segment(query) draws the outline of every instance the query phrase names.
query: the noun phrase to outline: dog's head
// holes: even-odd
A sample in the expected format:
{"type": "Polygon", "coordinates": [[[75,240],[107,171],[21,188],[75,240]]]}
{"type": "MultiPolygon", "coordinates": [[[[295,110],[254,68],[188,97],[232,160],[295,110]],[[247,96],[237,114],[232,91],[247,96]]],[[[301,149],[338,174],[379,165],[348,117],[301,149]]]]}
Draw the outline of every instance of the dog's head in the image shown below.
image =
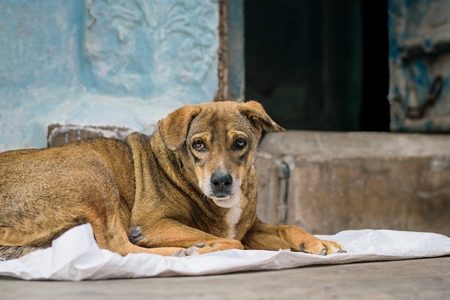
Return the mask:
{"type": "Polygon", "coordinates": [[[259,140],[263,131],[280,131],[284,130],[271,119],[260,104],[254,101],[244,103],[224,102],[207,103],[195,106],[191,105],[185,106],[173,112],[158,122],[159,132],[166,148],[172,151],[182,150],[187,157],[183,160],[189,160],[193,167],[201,191],[219,206],[224,207],[232,207],[239,202],[241,190],[241,184],[253,163],[259,140]]]}

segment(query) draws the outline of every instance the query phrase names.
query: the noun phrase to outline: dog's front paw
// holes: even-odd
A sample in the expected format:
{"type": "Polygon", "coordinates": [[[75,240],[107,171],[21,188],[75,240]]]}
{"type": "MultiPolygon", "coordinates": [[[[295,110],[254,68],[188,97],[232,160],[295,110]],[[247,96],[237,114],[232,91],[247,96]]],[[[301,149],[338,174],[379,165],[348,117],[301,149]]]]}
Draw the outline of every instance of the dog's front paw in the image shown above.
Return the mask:
{"type": "Polygon", "coordinates": [[[187,248],[189,249],[181,250],[177,251],[173,256],[178,257],[193,256],[201,254],[198,250],[206,247],[206,244],[202,243],[200,243],[187,248]]]}
{"type": "Polygon", "coordinates": [[[207,245],[203,243],[199,243],[192,246],[185,250],[187,256],[191,256],[203,254],[201,252],[200,254],[200,249],[207,247],[207,245]]]}
{"type": "Polygon", "coordinates": [[[347,252],[343,246],[336,242],[317,239],[311,239],[298,245],[300,246],[296,247],[291,248],[291,251],[307,253],[321,255],[326,255],[340,253],[345,253],[347,252]]]}
{"type": "Polygon", "coordinates": [[[179,250],[175,252],[172,256],[177,257],[185,257],[186,255],[185,251],[187,250],[179,250]]]}
{"type": "Polygon", "coordinates": [[[173,255],[178,257],[191,256],[199,255],[218,251],[234,249],[238,249],[243,250],[244,248],[241,242],[237,240],[229,239],[218,239],[202,243],[198,243],[190,247],[183,251],[178,251],[173,255]]]}

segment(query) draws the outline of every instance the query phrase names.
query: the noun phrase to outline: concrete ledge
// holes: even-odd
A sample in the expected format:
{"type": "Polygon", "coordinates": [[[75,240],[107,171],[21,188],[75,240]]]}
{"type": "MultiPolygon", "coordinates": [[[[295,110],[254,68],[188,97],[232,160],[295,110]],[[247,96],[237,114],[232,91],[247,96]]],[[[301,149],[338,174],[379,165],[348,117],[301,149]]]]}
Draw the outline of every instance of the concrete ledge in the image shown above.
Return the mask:
{"type": "Polygon", "coordinates": [[[340,157],[393,157],[428,156],[445,155],[450,156],[450,135],[412,134],[388,133],[375,133],[351,132],[347,133],[339,132],[328,132],[306,131],[291,130],[281,133],[270,133],[265,135],[260,145],[261,151],[277,155],[283,154],[284,155],[307,156],[311,159],[318,158],[322,159],[340,157]]]}
{"type": "Polygon", "coordinates": [[[345,229],[361,229],[365,228],[422,231],[430,231],[450,235],[450,136],[444,135],[437,136],[382,133],[339,133],[296,131],[290,131],[283,133],[269,134],[265,136],[260,146],[256,164],[260,180],[259,186],[260,202],[257,210],[261,219],[273,223],[296,224],[313,233],[332,234],[345,229]],[[289,178],[286,186],[279,175],[283,164],[289,167],[289,178]]]}
{"type": "Polygon", "coordinates": [[[120,139],[121,140],[125,140],[127,135],[131,134],[133,132],[131,129],[123,127],[105,126],[85,126],[69,125],[53,124],[48,126],[47,145],[49,147],[54,147],[61,146],[67,143],[72,142],[79,140],[93,138],[98,138],[103,137],[120,139]]]}

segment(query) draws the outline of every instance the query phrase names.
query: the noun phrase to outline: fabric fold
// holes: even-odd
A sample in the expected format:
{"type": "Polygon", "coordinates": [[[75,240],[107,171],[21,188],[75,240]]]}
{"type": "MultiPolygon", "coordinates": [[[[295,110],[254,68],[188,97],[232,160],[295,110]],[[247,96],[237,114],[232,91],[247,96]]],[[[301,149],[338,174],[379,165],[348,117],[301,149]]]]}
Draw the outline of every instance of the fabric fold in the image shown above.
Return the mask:
{"type": "Polygon", "coordinates": [[[26,280],[66,280],[71,281],[164,276],[180,276],[221,274],[234,272],[294,268],[316,265],[333,264],[342,264],[360,262],[436,257],[450,255],[450,238],[443,235],[432,233],[385,230],[349,230],[340,232],[335,235],[316,235],[322,239],[336,240],[347,249],[347,253],[321,256],[295,252],[281,249],[277,251],[247,250],[230,250],[189,257],[166,257],[149,254],[130,254],[124,257],[118,254],[99,248],[94,238],[92,228],[89,223],[72,228],[52,243],[52,247],[36,251],[17,259],[5,261],[0,261],[0,276],[9,276],[26,280]]]}

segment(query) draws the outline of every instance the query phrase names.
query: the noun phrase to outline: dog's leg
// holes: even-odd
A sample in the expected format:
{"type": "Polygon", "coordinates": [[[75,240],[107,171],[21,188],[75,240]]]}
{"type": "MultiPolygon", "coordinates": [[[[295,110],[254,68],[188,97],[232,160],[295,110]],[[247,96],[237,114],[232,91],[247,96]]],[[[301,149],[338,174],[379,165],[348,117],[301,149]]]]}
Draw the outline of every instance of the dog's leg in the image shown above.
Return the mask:
{"type": "MultiPolygon", "coordinates": [[[[108,222],[103,222],[108,217],[95,217],[92,213],[87,215],[87,222],[91,223],[94,233],[95,238],[100,248],[112,251],[122,255],[126,255],[130,253],[148,253],[166,256],[172,256],[176,254],[178,256],[186,256],[190,254],[185,252],[186,248],[177,247],[147,248],[136,246],[129,241],[122,223],[116,215],[108,222]]],[[[32,245],[32,234],[23,230],[21,231],[13,230],[16,228],[8,228],[0,227],[0,245],[11,245],[9,246],[0,246],[0,258],[5,259],[12,259],[17,258],[34,251],[45,248],[50,246],[50,242],[44,245],[36,246],[32,245]],[[21,241],[16,237],[22,237],[21,241]],[[24,246],[19,246],[21,244],[24,246]]]]}
{"type": "Polygon", "coordinates": [[[0,261],[3,260],[8,260],[18,258],[27,254],[34,251],[45,248],[46,247],[26,246],[0,246],[0,261]]]}
{"type": "Polygon", "coordinates": [[[161,220],[158,226],[154,226],[151,230],[148,228],[141,228],[141,226],[132,226],[130,239],[140,246],[145,247],[176,247],[189,248],[177,256],[205,254],[206,253],[224,250],[235,249],[239,249],[243,250],[244,248],[241,242],[237,240],[228,238],[221,238],[182,224],[174,220],[161,220]]]}
{"type": "Polygon", "coordinates": [[[100,247],[123,255],[131,253],[148,253],[169,256],[183,254],[186,248],[178,247],[170,247],[150,249],[137,246],[131,243],[128,238],[120,217],[119,196],[118,190],[113,188],[105,189],[100,186],[93,191],[88,193],[88,201],[74,193],[72,202],[66,202],[62,205],[47,206],[47,211],[43,214],[39,209],[40,202],[36,201],[34,209],[29,211],[30,217],[26,218],[21,218],[19,206],[10,205],[7,211],[0,211],[0,258],[9,259],[17,258],[33,251],[50,246],[52,240],[74,226],[85,223],[91,223],[95,238],[100,247]],[[12,220],[8,226],[1,226],[2,223],[6,223],[7,217],[12,220]],[[63,206],[65,210],[59,209],[63,206]]]}
{"type": "Polygon", "coordinates": [[[89,220],[92,226],[96,240],[100,248],[107,249],[124,256],[131,253],[147,253],[165,256],[172,256],[176,254],[178,256],[185,256],[190,255],[185,252],[186,248],[178,247],[156,247],[152,248],[142,247],[132,244],[129,239],[123,226],[123,224],[119,216],[118,206],[113,211],[100,218],[94,218],[89,220]],[[102,221],[106,219],[106,222],[102,221]]]}
{"type": "Polygon", "coordinates": [[[295,226],[279,225],[272,225],[266,224],[257,219],[242,241],[246,249],[250,249],[273,250],[277,251],[281,249],[290,249],[293,251],[309,253],[323,255],[346,252],[342,246],[336,242],[321,240],[308,233],[299,227],[295,226]]]}

